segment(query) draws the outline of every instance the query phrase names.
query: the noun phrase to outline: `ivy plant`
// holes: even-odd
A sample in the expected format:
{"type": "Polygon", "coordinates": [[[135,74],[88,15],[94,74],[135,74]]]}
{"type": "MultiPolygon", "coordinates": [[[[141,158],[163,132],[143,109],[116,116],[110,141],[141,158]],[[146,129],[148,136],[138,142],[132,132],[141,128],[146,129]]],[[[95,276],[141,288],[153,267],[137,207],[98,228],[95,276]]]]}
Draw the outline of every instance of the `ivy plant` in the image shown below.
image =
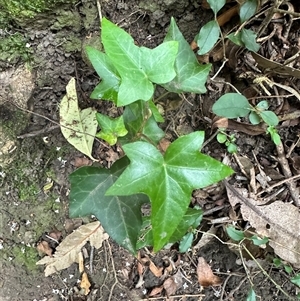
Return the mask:
{"type": "MultiPolygon", "coordinates": [[[[181,252],[187,250],[193,240],[193,232],[200,223],[202,216],[202,209],[190,207],[191,195],[194,189],[199,189],[217,182],[232,174],[232,169],[218,161],[200,152],[204,139],[204,131],[196,131],[180,137],[171,143],[164,153],[159,149],[158,144],[164,134],[158,123],[164,121],[155,105],[154,92],[157,83],[169,91],[177,93],[184,92],[205,93],[205,85],[211,66],[199,64],[195,55],[179,30],[174,19],[162,44],[153,49],[137,46],[131,36],[122,29],[104,18],[102,22],[101,39],[105,53],[90,47],[86,49],[88,57],[101,80],[92,93],[90,98],[111,101],[117,106],[125,107],[121,116],[112,118],[97,112],[93,118],[99,123],[100,131],[96,136],[106,141],[111,145],[116,143],[123,148],[125,156],[118,160],[108,169],[97,166],[86,166],[80,168],[70,175],[71,188],[70,197],[70,217],[79,217],[93,214],[101,223],[111,238],[134,254],[140,248],[147,245],[153,246],[156,252],[171,242],[181,241],[181,252]],[[148,206],[151,210],[142,211],[143,206],[148,206]]],[[[67,119],[64,112],[61,119],[67,119]]],[[[68,125],[72,125],[72,120],[68,120],[68,125]]],[[[76,123],[81,122],[77,118],[76,123]]]]}

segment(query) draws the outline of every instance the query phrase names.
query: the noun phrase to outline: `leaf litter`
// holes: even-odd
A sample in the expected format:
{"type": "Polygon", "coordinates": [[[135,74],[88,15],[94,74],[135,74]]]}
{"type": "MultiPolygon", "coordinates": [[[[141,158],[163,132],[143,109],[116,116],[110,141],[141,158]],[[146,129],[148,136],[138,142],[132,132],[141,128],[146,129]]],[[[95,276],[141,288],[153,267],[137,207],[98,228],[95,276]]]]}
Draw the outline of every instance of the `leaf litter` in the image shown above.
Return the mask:
{"type": "Polygon", "coordinates": [[[35,264],[40,265],[46,265],[45,272],[46,277],[56,272],[67,268],[75,262],[78,262],[78,254],[83,246],[89,241],[92,246],[98,249],[102,246],[102,242],[109,238],[108,234],[104,233],[104,228],[99,224],[101,223],[97,221],[81,226],[72,233],[65,238],[58,246],[54,254],[50,256],[46,256],[40,260],[35,264]]]}

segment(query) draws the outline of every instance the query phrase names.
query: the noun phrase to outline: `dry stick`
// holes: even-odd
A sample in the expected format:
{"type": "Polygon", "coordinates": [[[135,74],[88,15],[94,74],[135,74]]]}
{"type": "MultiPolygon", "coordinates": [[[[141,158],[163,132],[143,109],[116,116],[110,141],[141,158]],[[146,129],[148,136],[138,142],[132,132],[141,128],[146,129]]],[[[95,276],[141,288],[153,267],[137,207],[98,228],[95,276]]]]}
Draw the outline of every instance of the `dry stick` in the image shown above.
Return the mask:
{"type": "MultiPolygon", "coordinates": [[[[278,159],[279,163],[281,166],[284,176],[288,178],[292,177],[292,173],[290,169],[288,161],[286,158],[284,148],[282,143],[280,140],[280,142],[276,147],[278,155],[278,159]]],[[[297,207],[300,207],[299,193],[296,183],[293,181],[289,181],[285,183],[288,186],[291,196],[297,207]]]]}

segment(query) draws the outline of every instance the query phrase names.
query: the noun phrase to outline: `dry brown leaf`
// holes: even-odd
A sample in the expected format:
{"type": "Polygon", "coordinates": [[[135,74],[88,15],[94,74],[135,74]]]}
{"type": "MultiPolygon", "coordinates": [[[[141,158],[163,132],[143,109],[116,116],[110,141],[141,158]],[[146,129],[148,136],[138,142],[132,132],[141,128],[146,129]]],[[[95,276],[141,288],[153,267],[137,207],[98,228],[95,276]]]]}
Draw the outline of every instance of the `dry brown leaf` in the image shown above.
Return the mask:
{"type": "Polygon", "coordinates": [[[159,278],[160,277],[162,276],[163,267],[159,268],[150,260],[149,259],[150,263],[149,268],[154,275],[159,278]]]}
{"type": "Polygon", "coordinates": [[[156,296],[161,293],[164,288],[163,285],[162,286],[153,288],[150,293],[149,296],[149,297],[153,297],[156,296]]]}
{"type": "Polygon", "coordinates": [[[215,117],[213,121],[212,128],[213,129],[217,127],[218,128],[222,128],[234,130],[245,133],[252,136],[260,135],[266,132],[266,126],[265,124],[261,124],[255,125],[243,123],[233,120],[225,118],[215,117]]]}
{"type": "Polygon", "coordinates": [[[40,265],[46,264],[45,273],[46,277],[58,271],[69,267],[72,263],[77,262],[78,254],[83,246],[87,243],[86,242],[92,239],[94,247],[98,247],[102,244],[103,240],[107,239],[108,235],[104,233],[104,229],[103,228],[98,221],[83,225],[76,230],[65,238],[56,249],[56,251],[52,257],[46,256],[40,260],[35,264],[40,265]],[[99,242],[95,244],[96,236],[99,242]]]}
{"type": "Polygon", "coordinates": [[[42,253],[40,254],[45,254],[51,257],[52,257],[53,250],[51,248],[48,243],[49,242],[44,241],[40,241],[42,242],[38,243],[37,248],[38,251],[42,253]]]}
{"type": "Polygon", "coordinates": [[[82,275],[82,276],[80,284],[80,288],[84,290],[84,295],[88,295],[90,291],[91,284],[90,283],[87,275],[85,271],[82,275]]]}
{"type": "Polygon", "coordinates": [[[197,272],[198,280],[201,286],[205,287],[212,286],[218,286],[222,284],[222,282],[221,278],[216,275],[214,275],[210,267],[202,256],[198,258],[197,272]]]}
{"type": "Polygon", "coordinates": [[[78,255],[78,259],[79,271],[81,274],[84,270],[84,261],[82,252],[79,252],[78,255]]]}
{"type": "Polygon", "coordinates": [[[89,166],[91,166],[93,162],[89,158],[85,157],[75,157],[74,160],[72,160],[71,164],[76,167],[89,166]]]}
{"type": "Polygon", "coordinates": [[[182,286],[183,282],[182,277],[182,275],[180,271],[178,271],[178,272],[164,281],[163,286],[166,292],[167,296],[170,296],[175,294],[177,290],[178,289],[182,286]]]}
{"type": "Polygon", "coordinates": [[[297,207],[289,203],[284,203],[281,201],[276,201],[268,205],[258,206],[256,201],[250,198],[246,197],[245,189],[236,189],[239,194],[243,195],[247,200],[255,209],[255,211],[248,206],[237,196],[229,189],[227,189],[228,198],[232,206],[240,202],[241,206],[241,212],[244,219],[250,222],[251,226],[255,228],[258,235],[270,238],[269,243],[276,254],[296,267],[300,267],[300,214],[297,207]]]}

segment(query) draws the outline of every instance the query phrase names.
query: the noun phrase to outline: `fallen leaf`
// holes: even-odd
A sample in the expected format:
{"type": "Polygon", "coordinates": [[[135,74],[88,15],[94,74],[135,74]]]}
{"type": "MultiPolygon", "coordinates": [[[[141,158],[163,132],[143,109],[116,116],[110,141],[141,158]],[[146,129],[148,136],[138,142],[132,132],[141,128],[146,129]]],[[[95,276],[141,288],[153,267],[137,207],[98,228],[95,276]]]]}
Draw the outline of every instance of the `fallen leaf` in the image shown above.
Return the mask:
{"type": "Polygon", "coordinates": [[[162,291],[164,289],[163,285],[159,287],[154,287],[156,288],[152,289],[149,295],[149,297],[153,297],[159,295],[162,291]]]}
{"type": "Polygon", "coordinates": [[[150,260],[149,259],[150,263],[149,268],[151,272],[156,276],[154,277],[158,277],[158,278],[162,276],[163,267],[159,268],[150,260]]]}
{"type": "Polygon", "coordinates": [[[79,110],[76,88],[75,79],[71,77],[71,79],[66,87],[67,94],[62,98],[60,105],[60,112],[59,110],[60,118],[61,132],[68,142],[81,152],[86,155],[94,161],[98,161],[91,155],[94,138],[95,137],[98,124],[96,118],[95,112],[93,108],[87,108],[83,110],[79,110]]]}
{"type": "Polygon", "coordinates": [[[90,283],[87,275],[85,271],[82,275],[81,281],[80,284],[80,289],[81,287],[84,291],[84,295],[88,295],[90,291],[91,284],[90,283]]]}
{"type": "Polygon", "coordinates": [[[166,292],[167,296],[170,296],[175,294],[176,292],[182,285],[183,284],[182,275],[180,271],[178,271],[178,272],[164,281],[163,286],[166,292]]]}
{"type": "Polygon", "coordinates": [[[91,166],[93,162],[89,159],[85,157],[75,157],[73,161],[70,163],[74,166],[78,168],[84,166],[91,166]]]}
{"type": "Polygon", "coordinates": [[[62,235],[61,231],[60,231],[54,227],[53,232],[52,230],[49,234],[50,237],[57,241],[58,241],[60,240],[62,235]]]}
{"type": "Polygon", "coordinates": [[[104,234],[104,230],[98,221],[97,221],[82,226],[66,237],[60,244],[56,249],[56,251],[52,257],[46,256],[40,260],[35,264],[40,265],[46,264],[45,273],[46,277],[56,272],[69,267],[72,263],[77,262],[78,254],[87,241],[92,240],[94,244],[90,243],[97,248],[102,244],[103,240],[107,239],[107,235],[104,234]],[[98,241],[99,242],[95,243],[96,236],[98,241]]]}
{"type": "Polygon", "coordinates": [[[79,271],[81,274],[84,270],[84,261],[82,252],[79,252],[78,255],[78,261],[79,271]]]}
{"type": "Polygon", "coordinates": [[[45,241],[41,241],[37,246],[37,251],[38,249],[39,253],[48,255],[48,256],[52,257],[53,250],[52,249],[49,245],[48,242],[45,241]]]}
{"type": "Polygon", "coordinates": [[[202,256],[198,258],[197,272],[198,280],[201,286],[205,287],[212,286],[217,286],[221,285],[222,281],[221,278],[216,275],[214,275],[210,267],[202,256]]]}
{"type": "Polygon", "coordinates": [[[241,213],[244,219],[250,222],[251,226],[255,228],[258,235],[262,237],[269,237],[269,245],[273,248],[275,253],[283,259],[294,265],[296,267],[300,267],[300,222],[299,224],[300,214],[297,207],[292,204],[280,201],[276,201],[268,205],[258,206],[258,202],[246,196],[245,189],[235,189],[242,197],[236,196],[227,186],[227,194],[231,205],[239,203],[241,204],[241,213]],[[245,203],[242,198],[246,198],[250,205],[250,206],[245,203]]]}

